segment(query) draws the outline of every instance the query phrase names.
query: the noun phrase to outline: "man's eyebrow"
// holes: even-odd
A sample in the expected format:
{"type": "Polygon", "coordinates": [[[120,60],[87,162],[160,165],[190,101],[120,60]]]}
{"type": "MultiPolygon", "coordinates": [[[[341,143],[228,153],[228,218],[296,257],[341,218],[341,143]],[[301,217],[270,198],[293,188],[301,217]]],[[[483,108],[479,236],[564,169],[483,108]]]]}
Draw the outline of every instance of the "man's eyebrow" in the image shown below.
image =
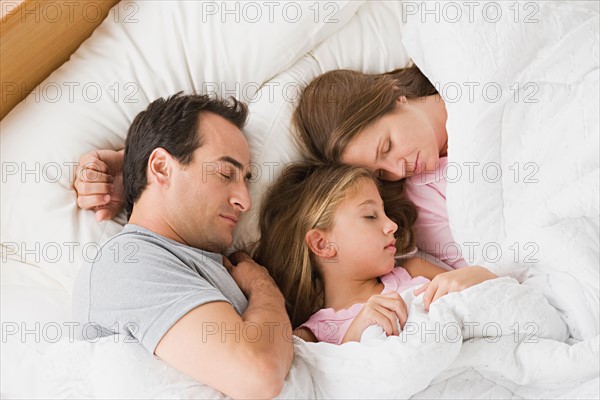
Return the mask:
{"type": "MultiPolygon", "coordinates": [[[[231,164],[237,169],[241,172],[243,172],[244,168],[243,164],[241,163],[237,160],[229,156],[223,156],[219,158],[216,160],[226,162],[231,164]]],[[[251,172],[249,172],[245,175],[245,179],[251,180],[252,176],[251,172]]]]}

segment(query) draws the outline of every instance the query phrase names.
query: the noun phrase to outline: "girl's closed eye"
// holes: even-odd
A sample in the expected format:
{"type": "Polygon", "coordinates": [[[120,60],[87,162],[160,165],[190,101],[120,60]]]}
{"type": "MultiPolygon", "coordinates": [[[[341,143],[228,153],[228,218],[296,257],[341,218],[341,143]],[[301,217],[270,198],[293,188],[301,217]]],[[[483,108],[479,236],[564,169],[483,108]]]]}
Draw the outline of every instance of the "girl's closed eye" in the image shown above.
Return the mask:
{"type": "Polygon", "coordinates": [[[368,219],[371,220],[375,220],[377,217],[375,215],[372,215],[364,217],[368,219]]]}

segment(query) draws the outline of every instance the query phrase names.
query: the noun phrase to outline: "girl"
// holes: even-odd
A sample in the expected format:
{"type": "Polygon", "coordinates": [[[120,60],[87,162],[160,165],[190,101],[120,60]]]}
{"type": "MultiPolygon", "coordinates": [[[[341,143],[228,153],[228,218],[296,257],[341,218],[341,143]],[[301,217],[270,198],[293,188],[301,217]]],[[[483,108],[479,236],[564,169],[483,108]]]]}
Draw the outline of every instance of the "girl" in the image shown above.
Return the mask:
{"type": "MultiPolygon", "coordinates": [[[[412,227],[416,218],[415,209],[400,191],[395,203],[385,205],[378,190],[378,180],[366,169],[343,165],[300,163],[288,167],[277,181],[270,187],[263,200],[260,216],[261,239],[253,255],[256,260],[267,268],[283,293],[290,318],[296,334],[308,341],[325,341],[336,344],[359,340],[364,329],[373,324],[380,324],[388,334],[398,334],[397,324],[403,325],[407,317],[406,307],[399,294],[404,289],[427,282],[435,277],[454,275],[453,286],[445,292],[458,291],[496,276],[482,267],[468,267],[462,270],[448,272],[417,257],[406,261],[402,267],[395,267],[395,253],[405,254],[412,250],[415,242],[412,227]],[[393,220],[387,217],[386,209],[395,216],[393,220]],[[464,279],[468,270],[469,279],[464,279]]],[[[421,287],[414,295],[424,292],[421,287]]]]}
{"type": "MultiPolygon", "coordinates": [[[[434,87],[415,65],[385,74],[371,75],[349,70],[334,70],[317,77],[303,90],[293,116],[293,123],[298,144],[305,158],[322,162],[333,162],[365,167],[373,172],[381,179],[388,182],[404,180],[407,194],[420,211],[415,226],[417,244],[420,249],[431,254],[453,268],[459,268],[467,265],[458,246],[449,244],[454,243],[448,221],[446,206],[446,183],[443,172],[447,164],[448,138],[446,128],[447,115],[444,102],[434,87]]],[[[384,190],[394,192],[394,186],[384,182],[384,190]]]]}

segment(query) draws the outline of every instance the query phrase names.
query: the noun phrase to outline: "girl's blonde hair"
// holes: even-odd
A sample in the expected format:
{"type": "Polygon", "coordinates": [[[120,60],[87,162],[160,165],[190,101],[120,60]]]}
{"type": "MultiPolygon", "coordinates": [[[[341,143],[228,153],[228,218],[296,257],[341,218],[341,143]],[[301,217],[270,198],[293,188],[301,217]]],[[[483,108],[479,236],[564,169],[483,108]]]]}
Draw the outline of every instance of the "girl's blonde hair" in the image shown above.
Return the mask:
{"type": "MultiPolygon", "coordinates": [[[[286,301],[286,308],[294,328],[299,326],[324,305],[324,288],[321,274],[317,265],[316,257],[307,245],[305,238],[308,231],[315,228],[327,231],[333,228],[335,211],[346,198],[356,192],[365,181],[373,181],[378,187],[378,182],[367,169],[344,165],[324,164],[303,162],[289,165],[281,176],[268,190],[263,199],[259,222],[261,238],[253,253],[253,258],[266,267],[282,292],[286,301]]],[[[396,209],[393,220],[398,224],[396,247],[400,253],[405,253],[413,249],[415,244],[413,225],[416,219],[416,210],[411,202],[405,202],[404,208],[396,209]]]]}

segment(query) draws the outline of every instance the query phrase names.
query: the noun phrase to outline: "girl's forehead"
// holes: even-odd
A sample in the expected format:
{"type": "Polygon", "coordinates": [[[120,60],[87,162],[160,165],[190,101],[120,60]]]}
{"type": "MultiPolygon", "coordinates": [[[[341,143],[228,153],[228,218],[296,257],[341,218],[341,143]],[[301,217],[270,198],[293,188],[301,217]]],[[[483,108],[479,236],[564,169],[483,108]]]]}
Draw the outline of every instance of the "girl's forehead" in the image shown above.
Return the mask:
{"type": "Polygon", "coordinates": [[[374,181],[369,178],[360,178],[354,185],[347,190],[344,203],[349,206],[359,206],[366,202],[371,201],[376,205],[383,204],[379,191],[374,181]]]}

